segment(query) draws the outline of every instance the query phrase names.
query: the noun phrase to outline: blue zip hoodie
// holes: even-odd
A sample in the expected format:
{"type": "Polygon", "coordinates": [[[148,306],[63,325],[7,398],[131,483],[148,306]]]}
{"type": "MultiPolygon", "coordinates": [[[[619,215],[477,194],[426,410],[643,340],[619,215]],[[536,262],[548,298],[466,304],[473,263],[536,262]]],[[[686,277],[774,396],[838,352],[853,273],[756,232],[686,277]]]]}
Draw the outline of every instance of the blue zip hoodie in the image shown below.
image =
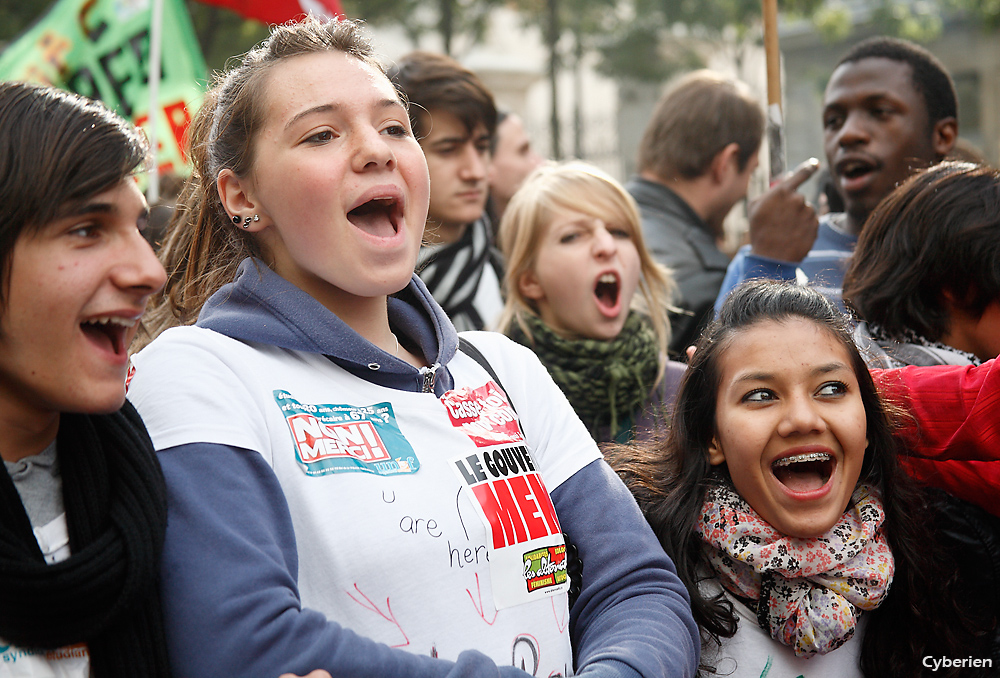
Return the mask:
{"type": "MultiPolygon", "coordinates": [[[[336,676],[399,677],[527,676],[520,668],[498,665],[480,651],[465,650],[454,663],[383,646],[301,606],[297,586],[298,554],[286,498],[271,468],[257,452],[220,444],[194,443],[161,450],[159,456],[168,485],[169,516],[163,568],[163,595],[172,667],[183,678],[275,678],[284,671],[304,674],[319,667],[336,676]]],[[[578,547],[584,565],[582,590],[569,615],[576,674],[593,678],[694,676],[701,646],[686,590],[625,486],[602,460],[590,463],[550,492],[562,527],[578,547]]],[[[370,344],[317,301],[257,261],[247,259],[241,265],[235,281],[219,290],[206,304],[196,325],[248,342],[258,342],[296,351],[323,354],[354,375],[389,388],[442,394],[454,385],[447,366],[456,353],[459,335],[416,275],[406,289],[388,300],[389,324],[404,343],[418,347],[432,367],[418,369],[370,344]]]]}

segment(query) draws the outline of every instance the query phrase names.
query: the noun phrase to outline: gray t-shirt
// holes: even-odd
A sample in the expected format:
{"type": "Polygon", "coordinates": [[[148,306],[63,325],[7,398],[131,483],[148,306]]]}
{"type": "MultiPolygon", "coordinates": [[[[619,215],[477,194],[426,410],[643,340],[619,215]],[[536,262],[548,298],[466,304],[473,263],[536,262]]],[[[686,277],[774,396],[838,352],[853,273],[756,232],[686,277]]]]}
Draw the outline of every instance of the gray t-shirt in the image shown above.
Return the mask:
{"type": "Polygon", "coordinates": [[[16,462],[3,462],[20,496],[32,526],[36,528],[44,526],[65,512],[61,487],[61,475],[59,470],[55,440],[39,454],[26,457],[16,462]]]}

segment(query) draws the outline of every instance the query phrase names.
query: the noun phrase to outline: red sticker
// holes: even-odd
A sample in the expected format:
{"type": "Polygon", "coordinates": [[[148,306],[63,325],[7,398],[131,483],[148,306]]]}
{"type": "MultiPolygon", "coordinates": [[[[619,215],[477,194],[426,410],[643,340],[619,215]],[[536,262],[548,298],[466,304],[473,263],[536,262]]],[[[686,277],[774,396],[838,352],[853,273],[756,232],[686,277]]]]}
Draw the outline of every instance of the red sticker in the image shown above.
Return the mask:
{"type": "Polygon", "coordinates": [[[477,389],[464,388],[447,392],[440,398],[447,410],[453,426],[459,428],[470,437],[477,447],[488,447],[500,444],[519,443],[524,440],[513,408],[510,404],[505,393],[492,380],[477,389]]]}

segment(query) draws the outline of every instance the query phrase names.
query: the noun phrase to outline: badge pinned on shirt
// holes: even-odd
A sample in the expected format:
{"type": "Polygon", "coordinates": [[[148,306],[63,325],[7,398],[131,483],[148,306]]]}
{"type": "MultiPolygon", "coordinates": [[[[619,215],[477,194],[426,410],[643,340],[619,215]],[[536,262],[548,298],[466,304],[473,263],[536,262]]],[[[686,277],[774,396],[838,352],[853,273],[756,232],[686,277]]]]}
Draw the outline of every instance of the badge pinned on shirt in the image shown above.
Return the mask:
{"type": "Polygon", "coordinates": [[[568,591],[570,584],[567,571],[566,546],[553,504],[526,446],[521,444],[477,449],[475,453],[450,459],[452,466],[468,494],[477,514],[487,530],[491,579],[495,606],[499,610],[568,591]]]}
{"type": "Polygon", "coordinates": [[[440,399],[446,410],[453,426],[463,432],[479,447],[484,447],[508,443],[522,443],[524,439],[516,414],[508,399],[507,394],[491,379],[484,385],[474,389],[466,387],[446,392],[440,399]]]}
{"type": "Polygon", "coordinates": [[[347,472],[363,472],[386,476],[417,472],[420,464],[412,447],[400,431],[390,403],[386,402],[361,407],[343,404],[302,404],[284,390],[274,390],[273,396],[289,427],[297,462],[307,475],[318,476],[347,472]]]}

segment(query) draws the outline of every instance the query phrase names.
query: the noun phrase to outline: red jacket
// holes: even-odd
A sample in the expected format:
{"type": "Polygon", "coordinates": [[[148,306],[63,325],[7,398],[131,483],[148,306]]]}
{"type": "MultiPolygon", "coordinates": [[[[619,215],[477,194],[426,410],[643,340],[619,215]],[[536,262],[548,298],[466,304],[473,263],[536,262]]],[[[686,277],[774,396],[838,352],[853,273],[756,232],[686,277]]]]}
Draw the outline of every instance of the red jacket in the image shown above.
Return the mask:
{"type": "Polygon", "coordinates": [[[908,367],[896,370],[873,370],[872,374],[884,395],[905,407],[916,420],[916,427],[906,427],[902,437],[916,456],[906,459],[904,463],[916,478],[928,484],[942,488],[955,496],[978,505],[1000,517],[1000,464],[994,463],[1000,460],[1000,367],[995,359],[978,366],[954,366],[908,367]]]}

